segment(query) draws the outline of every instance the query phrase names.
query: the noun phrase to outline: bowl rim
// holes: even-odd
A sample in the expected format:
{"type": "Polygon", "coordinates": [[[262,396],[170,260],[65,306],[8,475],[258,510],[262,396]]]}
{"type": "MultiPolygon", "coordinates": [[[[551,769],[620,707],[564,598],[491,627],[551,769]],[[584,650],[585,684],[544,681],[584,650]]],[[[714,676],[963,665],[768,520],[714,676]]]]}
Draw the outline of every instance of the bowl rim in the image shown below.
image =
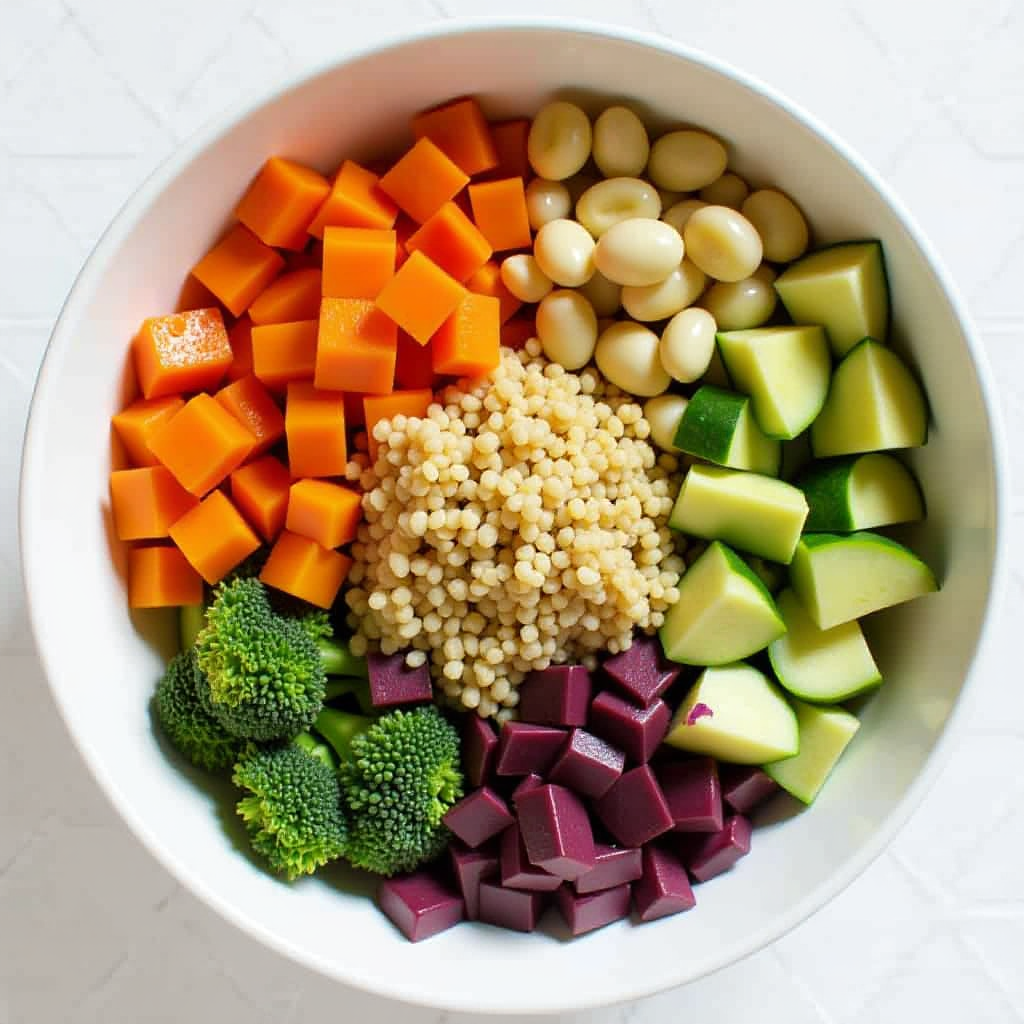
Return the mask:
{"type": "Polygon", "coordinates": [[[377,996],[448,1011],[490,1014],[511,1011],[528,1014],[578,1011],[640,999],[714,973],[774,943],[846,889],[888,846],[930,789],[949,756],[977,690],[977,670],[990,649],[1008,574],[1009,475],[1002,416],[993,375],[962,295],[937,251],[879,173],[858,153],[815,116],[762,80],[711,54],[650,31],[574,17],[525,15],[460,17],[426,24],[355,46],[343,47],[332,58],[311,64],[245,96],[213,115],[145,178],[104,230],[81,268],[54,323],[32,393],[22,451],[19,496],[19,545],[30,628],[51,695],[74,745],[101,790],[132,833],[171,876],[245,934],[308,969],[377,996]],[[43,472],[36,454],[43,442],[46,396],[76,323],[113,251],[157,196],[202,151],[268,103],[347,63],[417,42],[466,34],[531,30],[608,38],[650,48],[705,67],[734,81],[772,102],[822,140],[865,179],[899,219],[943,289],[964,336],[981,391],[992,448],[995,513],[992,571],[978,637],[959,693],[943,729],[915,779],[872,837],[827,880],[762,928],[731,944],[725,956],[716,956],[652,977],[641,974],[626,979],[615,999],[534,998],[529,990],[521,990],[522,1001],[513,1008],[461,998],[456,988],[440,994],[393,977],[387,985],[349,969],[347,964],[318,957],[274,934],[187,869],[157,839],[134,810],[116,780],[73,729],[52,676],[42,595],[32,587],[36,562],[35,506],[43,472]]]}

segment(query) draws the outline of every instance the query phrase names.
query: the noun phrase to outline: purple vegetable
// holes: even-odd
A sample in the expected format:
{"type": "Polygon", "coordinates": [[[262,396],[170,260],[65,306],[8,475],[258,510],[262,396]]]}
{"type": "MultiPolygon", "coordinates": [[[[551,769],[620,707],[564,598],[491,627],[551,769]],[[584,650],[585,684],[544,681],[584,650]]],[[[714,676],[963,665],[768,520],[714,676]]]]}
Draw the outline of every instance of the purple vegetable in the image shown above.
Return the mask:
{"type": "Polygon", "coordinates": [[[637,848],[625,848],[610,846],[603,844],[595,844],[595,865],[591,870],[577,878],[573,884],[577,894],[583,895],[608,889],[639,879],[642,873],[642,851],[637,848]]]}
{"type": "Polygon", "coordinates": [[[531,672],[519,689],[519,714],[522,721],[547,725],[580,726],[585,724],[592,693],[592,682],[588,670],[582,665],[562,665],[531,672]]]}
{"type": "Polygon", "coordinates": [[[489,781],[494,770],[499,742],[496,734],[490,723],[471,712],[466,718],[462,736],[462,751],[463,765],[469,784],[474,787],[482,786],[489,781]]]}
{"type": "Polygon", "coordinates": [[[671,813],[652,770],[646,764],[625,773],[595,805],[595,811],[604,825],[623,846],[638,847],[671,829],[674,823],[671,813]]]}
{"type": "Polygon", "coordinates": [[[516,808],[518,799],[524,794],[545,784],[543,777],[535,773],[530,773],[522,778],[511,794],[511,802],[516,808]]]}
{"type": "Polygon", "coordinates": [[[431,700],[433,693],[429,670],[426,664],[416,668],[408,667],[405,662],[405,652],[397,652],[391,655],[372,653],[367,654],[369,686],[373,707],[385,708],[431,700]]]}
{"type": "Polygon", "coordinates": [[[760,768],[730,765],[722,768],[722,797],[732,809],[741,814],[747,814],[769,797],[777,793],[781,787],[760,768]]]}
{"type": "Polygon", "coordinates": [[[655,772],[675,823],[675,831],[696,832],[715,832],[721,829],[723,824],[723,813],[720,784],[716,761],[710,757],[696,757],[691,759],[666,762],[656,766],[655,772]]]}
{"type": "Polygon", "coordinates": [[[496,770],[498,776],[513,776],[533,773],[544,775],[555,760],[566,738],[566,732],[561,729],[515,721],[506,723],[501,730],[496,770]]]}
{"type": "Polygon", "coordinates": [[[578,936],[599,928],[628,916],[630,904],[630,884],[623,884],[616,887],[592,894],[578,895],[567,885],[558,890],[556,894],[556,902],[573,936],[578,936]]]}
{"type": "Polygon", "coordinates": [[[548,872],[571,881],[590,869],[595,865],[595,847],[590,823],[586,808],[573,792],[561,786],[548,784],[534,789],[520,796],[517,806],[519,828],[530,862],[548,872]]]}
{"type": "Polygon", "coordinates": [[[482,882],[479,888],[479,920],[501,927],[518,931],[529,932],[534,930],[543,911],[546,899],[541,892],[521,891],[502,887],[489,882],[482,882]]]}
{"type": "Polygon", "coordinates": [[[663,694],[679,676],[681,667],[666,660],[658,637],[641,635],[635,638],[629,649],[613,656],[604,662],[603,669],[613,683],[632,700],[645,707],[663,694]]]}
{"type": "Polygon", "coordinates": [[[686,725],[693,725],[701,719],[706,717],[713,718],[715,713],[710,706],[701,702],[696,702],[688,714],[685,721],[686,725]]]}
{"type": "Polygon", "coordinates": [[[442,819],[443,823],[460,839],[469,846],[475,848],[496,835],[513,823],[514,819],[501,797],[486,786],[475,790],[452,806],[442,819]]]}
{"type": "Polygon", "coordinates": [[[482,880],[497,874],[499,867],[499,861],[496,847],[492,846],[474,850],[455,842],[450,845],[449,850],[450,858],[454,874],[463,898],[467,920],[474,920],[478,917],[479,901],[479,885],[482,880]]]}
{"type": "Polygon", "coordinates": [[[677,857],[657,844],[651,844],[643,848],[643,874],[641,880],[633,886],[634,901],[641,921],[646,922],[691,909],[696,901],[685,869],[677,857]]]}
{"type": "Polygon", "coordinates": [[[748,819],[738,814],[727,819],[722,829],[706,836],[693,835],[685,837],[680,846],[683,860],[694,879],[699,882],[706,881],[727,870],[749,852],[752,829],[748,819]]]}
{"type": "Polygon", "coordinates": [[[435,877],[425,872],[418,872],[414,874],[383,880],[378,889],[378,903],[382,911],[410,941],[416,942],[425,939],[449,928],[460,922],[464,916],[464,903],[462,898],[450,890],[435,877]]]}
{"type": "Polygon", "coordinates": [[[569,740],[549,774],[550,781],[563,785],[582,795],[593,798],[601,797],[621,775],[625,764],[625,754],[598,737],[580,728],[576,728],[570,733],[569,740]]]}
{"type": "Polygon", "coordinates": [[[670,708],[663,700],[655,699],[648,707],[641,709],[609,692],[603,692],[592,702],[589,724],[592,731],[624,751],[633,761],[643,764],[650,759],[667,733],[671,718],[670,708]]]}
{"type": "Polygon", "coordinates": [[[555,890],[561,885],[562,879],[530,864],[518,825],[513,825],[502,834],[500,852],[500,870],[501,884],[508,888],[542,892],[555,890]]]}

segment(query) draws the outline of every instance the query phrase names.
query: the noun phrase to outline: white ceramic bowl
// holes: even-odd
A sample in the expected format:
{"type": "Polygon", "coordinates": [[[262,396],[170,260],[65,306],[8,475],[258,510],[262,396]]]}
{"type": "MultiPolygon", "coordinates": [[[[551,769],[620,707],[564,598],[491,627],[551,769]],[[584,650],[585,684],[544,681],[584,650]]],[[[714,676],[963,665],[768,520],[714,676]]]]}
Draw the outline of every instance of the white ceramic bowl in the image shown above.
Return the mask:
{"type": "Polygon", "coordinates": [[[356,54],[208,126],[145,184],[109,228],[78,279],[53,335],[35,394],[24,458],[21,522],[24,565],[35,636],[58,705],[89,767],[129,826],[174,876],[245,931],[309,967],[368,990],[413,1002],[476,1012],[554,1012],[634,998],[696,978],[766,945],[835,895],[882,849],[919,798],[935,767],[978,647],[1000,574],[1003,476],[990,381],[960,300],[926,241],[878,177],[828,131],[769,88],[708,57],[650,36],[578,24],[509,22],[450,25],[356,54]],[[170,615],[129,616],[107,513],[108,422],[119,404],[128,343],[142,318],[171,309],[185,272],[216,238],[243,187],[268,154],[285,154],[329,170],[344,157],[364,158],[401,145],[412,112],[458,94],[477,93],[492,116],[530,115],[552,93],[564,91],[597,110],[607,98],[628,98],[657,125],[697,122],[727,140],[738,171],[756,183],[775,183],[798,198],[820,241],[875,235],[884,241],[895,306],[894,343],[921,372],[934,421],[928,446],[911,455],[927,496],[929,518],[910,538],[943,580],[943,592],[878,617],[871,630],[888,684],[864,707],[862,731],[812,810],[756,831],[753,853],[733,872],[701,887],[696,911],[640,928],[624,922],[570,943],[545,933],[528,936],[467,924],[420,945],[405,943],[362,891],[348,892],[343,871],[288,887],[267,876],[227,841],[216,803],[157,743],[147,703],[172,637],[170,615]]]}

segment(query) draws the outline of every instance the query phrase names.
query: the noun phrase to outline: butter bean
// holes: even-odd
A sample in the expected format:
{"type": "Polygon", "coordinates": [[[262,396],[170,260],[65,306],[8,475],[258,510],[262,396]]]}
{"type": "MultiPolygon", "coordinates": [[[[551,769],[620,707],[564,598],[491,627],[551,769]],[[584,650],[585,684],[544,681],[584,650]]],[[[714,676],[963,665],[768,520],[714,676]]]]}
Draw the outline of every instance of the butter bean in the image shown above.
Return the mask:
{"type": "Polygon", "coordinates": [[[727,152],[721,142],[706,132],[690,129],[669,132],[657,140],[652,147],[647,170],[648,176],[660,188],[686,192],[695,191],[709,185],[722,175],[727,165],[727,152]]]}
{"type": "Polygon", "coordinates": [[[546,179],[559,181],[570,177],[578,172],[585,164],[590,155],[592,142],[592,131],[589,119],[583,110],[574,104],[563,101],[555,101],[544,106],[534,118],[528,135],[527,146],[528,159],[535,173],[546,179]]]}
{"type": "Polygon", "coordinates": [[[715,349],[716,322],[709,312],[696,307],[691,307],[675,315],[665,327],[659,345],[659,356],[662,367],[672,378],[683,383],[689,383],[701,377],[708,368],[715,349]]]}
{"type": "Polygon", "coordinates": [[[553,289],[553,282],[541,269],[535,258],[528,254],[516,254],[506,258],[501,265],[500,274],[502,282],[513,296],[522,302],[537,303],[553,289]]]}
{"type": "Polygon", "coordinates": [[[723,205],[738,210],[750,192],[749,186],[741,177],[732,172],[726,171],[714,182],[700,190],[699,196],[701,200],[710,205],[723,205]]]}
{"type": "Polygon", "coordinates": [[[659,220],[642,218],[633,218],[614,225],[601,236],[594,251],[594,264],[609,280],[624,285],[640,286],[655,284],[665,279],[681,263],[684,253],[683,239],[675,229],[659,220]]]}
{"type": "Polygon", "coordinates": [[[585,296],[593,307],[598,317],[612,317],[621,307],[622,286],[610,281],[599,271],[595,271],[591,279],[579,288],[581,294],[585,296]]]}
{"type": "Polygon", "coordinates": [[[650,426],[651,438],[657,445],[666,451],[674,453],[680,451],[674,444],[676,431],[688,405],[688,398],[677,394],[664,394],[648,400],[643,406],[644,417],[650,426]]]}
{"type": "Polygon", "coordinates": [[[807,249],[809,238],[809,230],[803,214],[793,201],[783,193],[774,189],[764,189],[753,192],[743,203],[741,209],[743,214],[754,226],[762,238],[765,258],[775,262],[788,262],[797,258],[807,249]]]}
{"type": "Polygon", "coordinates": [[[563,183],[535,177],[526,188],[526,200],[529,224],[536,231],[552,220],[568,218],[572,212],[572,201],[568,190],[563,183]]]}
{"type": "Polygon", "coordinates": [[[688,259],[684,259],[678,267],[664,280],[655,284],[641,287],[629,286],[623,288],[621,298],[623,308],[634,319],[642,321],[655,321],[671,317],[692,304],[704,290],[707,280],[706,275],[688,259]]]}
{"type": "Polygon", "coordinates": [[[578,287],[586,282],[594,272],[595,241],[585,228],[574,220],[558,219],[543,226],[537,233],[534,240],[534,257],[543,272],[554,282],[563,287],[578,287]]]}
{"type": "Polygon", "coordinates": [[[606,109],[596,120],[593,127],[593,158],[601,173],[607,178],[638,175],[643,171],[648,159],[650,146],[646,128],[638,116],[629,108],[622,106],[613,106],[606,109]]]}
{"type": "Polygon", "coordinates": [[[583,295],[574,290],[560,289],[550,293],[541,300],[536,312],[536,331],[544,352],[548,359],[561,365],[568,370],[577,370],[586,365],[593,355],[597,337],[597,318],[593,307],[583,295]]]}
{"type": "Polygon", "coordinates": [[[694,212],[686,224],[683,234],[689,258],[710,277],[723,281],[738,281],[750,276],[757,268],[762,259],[762,243],[756,229],[741,213],[724,206],[706,206],[694,212]]]}
{"type": "Polygon", "coordinates": [[[776,306],[776,294],[771,284],[755,275],[737,282],[717,282],[702,296],[700,305],[714,317],[719,330],[743,330],[763,325],[771,316],[776,306]]]}
{"type": "Polygon", "coordinates": [[[626,392],[642,397],[652,397],[665,391],[671,382],[669,375],[662,366],[658,355],[659,337],[652,331],[640,324],[621,320],[605,330],[598,339],[594,354],[595,361],[602,374],[612,383],[626,392]]]}
{"type": "Polygon", "coordinates": [[[661,211],[660,199],[654,187],[642,179],[631,177],[616,177],[607,179],[592,186],[581,195],[576,205],[576,218],[596,239],[620,221],[638,218],[657,219],[661,211]]]}
{"type": "Polygon", "coordinates": [[[667,208],[661,215],[661,220],[669,224],[682,234],[686,224],[695,211],[707,205],[702,199],[686,198],[667,208]]]}

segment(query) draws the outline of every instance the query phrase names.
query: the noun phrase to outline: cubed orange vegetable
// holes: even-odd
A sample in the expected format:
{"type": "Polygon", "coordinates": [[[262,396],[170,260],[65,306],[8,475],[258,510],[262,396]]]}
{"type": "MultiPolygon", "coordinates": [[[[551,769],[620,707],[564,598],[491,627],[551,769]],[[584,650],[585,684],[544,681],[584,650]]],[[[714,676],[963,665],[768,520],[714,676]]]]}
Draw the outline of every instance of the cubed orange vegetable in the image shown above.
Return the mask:
{"type": "Polygon", "coordinates": [[[317,353],[318,319],[312,319],[285,323],[260,325],[252,328],[253,372],[270,390],[282,391],[289,382],[295,380],[312,379],[315,369],[317,353]]]}
{"type": "Polygon", "coordinates": [[[421,138],[380,180],[380,187],[413,219],[422,224],[466,186],[469,180],[467,175],[427,138],[421,138]]]}
{"type": "Polygon", "coordinates": [[[220,309],[208,308],[145,319],[132,344],[137,377],[144,397],[153,398],[176,393],[201,391],[217,386],[232,360],[231,348],[220,309]]]}
{"type": "Polygon", "coordinates": [[[158,465],[112,472],[110,478],[110,489],[113,519],[117,536],[122,540],[158,539],[168,536],[168,528],[197,503],[197,499],[182,488],[167,469],[158,465]]]}
{"type": "Polygon", "coordinates": [[[269,392],[254,375],[249,375],[222,388],[214,397],[229,412],[250,432],[254,445],[249,457],[263,454],[284,435],[285,425],[283,415],[269,392]]]}
{"type": "Polygon", "coordinates": [[[246,464],[233,472],[230,477],[231,498],[251,526],[268,542],[272,542],[284,527],[287,510],[291,478],[288,468],[274,456],[268,455],[246,464]]]}
{"type": "Polygon", "coordinates": [[[202,496],[215,487],[247,458],[255,445],[250,431],[211,396],[204,393],[194,397],[177,413],[154,431],[149,444],[152,452],[186,490],[197,496],[202,496]]]}
{"type": "Polygon", "coordinates": [[[323,236],[324,227],[329,225],[387,229],[393,226],[399,210],[394,202],[380,187],[379,176],[352,161],[344,161],[331,187],[331,191],[309,227],[309,233],[318,238],[323,236]]]}
{"type": "Polygon", "coordinates": [[[336,548],[354,539],[361,516],[361,494],[354,490],[325,480],[305,479],[294,482],[291,487],[287,512],[286,529],[316,542],[325,548],[336,548]]]}
{"type": "Polygon", "coordinates": [[[495,251],[502,251],[529,247],[532,241],[522,178],[515,177],[469,185],[468,191],[476,225],[495,251]]]}
{"type": "Polygon", "coordinates": [[[128,549],[127,555],[127,582],[129,606],[133,608],[158,608],[202,604],[204,599],[202,579],[178,548],[170,545],[147,545],[128,549]]]}
{"type": "Polygon", "coordinates": [[[458,281],[465,281],[483,266],[492,254],[492,247],[479,229],[454,202],[447,202],[405,242],[408,253],[421,252],[458,281]]]}
{"type": "Polygon", "coordinates": [[[200,260],[191,273],[211,291],[233,315],[240,316],[257,297],[284,268],[286,262],[276,251],[263,243],[244,225],[238,224],[200,260]]]}
{"type": "Polygon", "coordinates": [[[270,284],[250,306],[249,313],[252,323],[258,325],[282,323],[313,319],[318,316],[321,287],[321,272],[319,268],[305,268],[286,273],[270,284]]]}
{"type": "Polygon", "coordinates": [[[317,387],[343,392],[388,393],[393,387],[397,340],[397,329],[393,321],[376,307],[372,300],[361,299],[323,298],[321,306],[314,382],[317,387]]]}
{"type": "Polygon", "coordinates": [[[177,395],[152,399],[138,399],[112,418],[112,425],[132,465],[138,467],[159,465],[159,461],[149,448],[149,440],[154,430],[184,407],[184,399],[177,395]]]}
{"type": "Polygon", "coordinates": [[[228,336],[233,357],[224,378],[229,382],[239,379],[251,373],[253,369],[252,342],[251,334],[253,325],[248,315],[244,315],[236,321],[228,331],[228,336]]]}
{"type": "Polygon", "coordinates": [[[433,388],[435,380],[432,364],[432,344],[421,345],[404,331],[399,331],[398,336],[395,373],[395,383],[398,388],[409,389],[433,388]]]}
{"type": "Polygon", "coordinates": [[[342,393],[322,390],[307,382],[291,382],[288,387],[285,415],[289,468],[293,478],[338,476],[343,474],[347,463],[346,428],[342,393]]]}
{"type": "Polygon", "coordinates": [[[387,282],[395,273],[397,243],[395,230],[389,230],[327,226],[324,232],[324,251],[322,285],[322,295],[326,297],[368,299],[375,299],[387,282]]]}
{"type": "Polygon", "coordinates": [[[377,299],[377,306],[420,344],[426,344],[444,321],[455,309],[466,294],[467,289],[421,252],[414,252],[386,286],[377,299]]]}
{"type": "Polygon", "coordinates": [[[393,420],[397,415],[424,418],[433,399],[433,392],[428,388],[412,390],[397,391],[385,396],[368,396],[364,399],[365,421],[367,433],[369,453],[372,459],[376,459],[380,443],[374,439],[374,428],[381,419],[393,420]]]}
{"type": "Polygon", "coordinates": [[[475,98],[468,97],[455,100],[416,115],[412,121],[412,131],[416,138],[428,137],[464,172],[471,176],[493,169],[498,164],[498,156],[489,126],[475,98]]]}
{"type": "Polygon", "coordinates": [[[327,610],[331,607],[352,564],[352,559],[340,552],[325,548],[315,541],[285,530],[277,540],[260,575],[261,581],[270,586],[327,610]]]}
{"type": "Polygon", "coordinates": [[[514,119],[491,124],[491,133],[498,159],[498,165],[483,177],[494,180],[511,177],[528,178],[532,172],[528,161],[527,146],[530,124],[529,119],[514,119]]]}
{"type": "Polygon", "coordinates": [[[508,291],[501,279],[499,264],[493,261],[489,261],[474,274],[466,283],[468,289],[476,294],[491,295],[499,300],[501,322],[505,324],[522,306],[522,302],[508,291]]]}
{"type": "Polygon", "coordinates": [[[308,227],[332,188],[327,179],[316,171],[290,160],[278,157],[270,157],[258,173],[236,208],[236,218],[267,245],[296,250],[301,250],[306,243],[308,227]]]}
{"type": "Polygon", "coordinates": [[[496,298],[467,293],[461,304],[445,322],[432,339],[433,355],[433,366],[435,373],[465,376],[479,376],[494,370],[500,362],[500,331],[499,302],[496,298]]]}
{"type": "Polygon", "coordinates": [[[502,325],[500,337],[502,346],[515,350],[523,348],[528,340],[536,337],[536,329],[534,317],[514,318],[502,325]]]}
{"type": "Polygon", "coordinates": [[[260,539],[222,491],[216,489],[171,527],[170,536],[189,562],[208,584],[215,584],[260,546],[260,539]]]}

